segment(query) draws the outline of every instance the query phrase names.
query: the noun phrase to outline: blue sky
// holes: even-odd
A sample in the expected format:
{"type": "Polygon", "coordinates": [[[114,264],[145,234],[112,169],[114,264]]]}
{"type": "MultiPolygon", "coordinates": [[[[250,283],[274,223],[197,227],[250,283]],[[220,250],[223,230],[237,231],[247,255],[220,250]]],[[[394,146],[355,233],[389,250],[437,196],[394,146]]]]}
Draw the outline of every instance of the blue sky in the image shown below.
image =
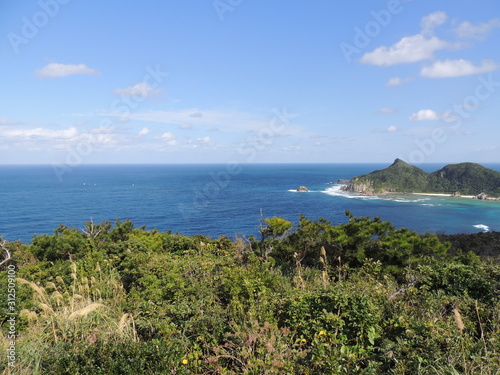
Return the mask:
{"type": "Polygon", "coordinates": [[[54,164],[65,166],[100,163],[157,163],[392,162],[397,156],[411,163],[434,162],[500,162],[500,3],[496,0],[391,0],[387,1],[305,0],[270,1],[256,0],[132,1],[32,0],[20,1],[8,0],[0,3],[0,83],[0,164],[54,164]]]}

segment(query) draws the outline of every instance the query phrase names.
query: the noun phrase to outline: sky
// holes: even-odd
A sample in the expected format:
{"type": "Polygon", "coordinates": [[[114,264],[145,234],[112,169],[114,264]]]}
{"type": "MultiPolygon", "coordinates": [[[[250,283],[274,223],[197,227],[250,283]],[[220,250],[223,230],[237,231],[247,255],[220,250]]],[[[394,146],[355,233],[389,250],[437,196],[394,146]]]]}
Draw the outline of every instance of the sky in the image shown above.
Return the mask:
{"type": "Polygon", "coordinates": [[[411,163],[471,162],[500,163],[500,2],[496,0],[272,0],[145,0],[141,1],[25,0],[5,0],[0,5],[0,164],[50,164],[65,168],[81,164],[148,163],[390,163],[397,157],[411,163]]]}

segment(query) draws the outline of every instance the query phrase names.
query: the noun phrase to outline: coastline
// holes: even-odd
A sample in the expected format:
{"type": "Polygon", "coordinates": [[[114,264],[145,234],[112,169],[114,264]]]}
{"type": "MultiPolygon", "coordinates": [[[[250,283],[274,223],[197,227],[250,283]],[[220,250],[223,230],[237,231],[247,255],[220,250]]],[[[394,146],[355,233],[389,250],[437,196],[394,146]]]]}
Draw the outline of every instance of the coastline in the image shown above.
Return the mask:
{"type": "Polygon", "coordinates": [[[445,197],[459,198],[472,199],[482,200],[493,201],[500,201],[500,198],[484,196],[484,198],[481,198],[477,195],[462,195],[456,194],[436,193],[411,193],[409,194],[416,195],[426,196],[445,197]]]}
{"type": "Polygon", "coordinates": [[[417,195],[429,196],[444,197],[450,197],[463,198],[474,199],[478,199],[477,196],[471,195],[460,195],[441,193],[412,193],[410,194],[417,195]]]}
{"type": "Polygon", "coordinates": [[[357,193],[363,196],[376,196],[399,195],[413,195],[424,196],[437,197],[458,198],[471,199],[475,200],[490,201],[500,201],[500,197],[490,197],[483,195],[483,197],[479,197],[483,194],[478,195],[462,195],[455,193],[435,193],[413,192],[406,192],[386,191],[375,193],[371,191],[357,191],[349,189],[349,185],[341,185],[340,190],[352,193],[357,193]]]}

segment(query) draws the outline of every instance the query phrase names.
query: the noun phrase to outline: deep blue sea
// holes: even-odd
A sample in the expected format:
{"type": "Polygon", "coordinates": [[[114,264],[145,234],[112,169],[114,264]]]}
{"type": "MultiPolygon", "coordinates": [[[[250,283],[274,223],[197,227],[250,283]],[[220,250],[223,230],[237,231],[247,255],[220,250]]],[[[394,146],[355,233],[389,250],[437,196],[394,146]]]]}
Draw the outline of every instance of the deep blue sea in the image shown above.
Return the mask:
{"type": "MultiPolygon", "coordinates": [[[[35,234],[53,233],[60,224],[81,228],[91,219],[95,222],[131,219],[137,227],[145,225],[147,229],[170,230],[188,235],[203,234],[215,237],[222,235],[231,237],[257,234],[261,209],[264,217],[281,216],[297,224],[301,212],[311,219],[325,218],[336,224],[347,222],[344,211],[349,210],[356,216],[379,216],[398,227],[407,227],[418,232],[473,233],[487,230],[500,232],[500,202],[487,202],[463,198],[415,196],[363,197],[343,193],[332,182],[384,168],[389,164],[271,164],[247,165],[206,164],[202,165],[136,165],[82,166],[55,171],[52,166],[0,166],[0,236],[10,241],[19,240],[29,242],[35,234]],[[301,194],[295,191],[301,185],[308,187],[310,192],[301,194]]],[[[429,172],[441,168],[445,164],[427,164],[418,166],[429,172]]],[[[500,164],[486,164],[487,167],[500,171],[500,164]]]]}

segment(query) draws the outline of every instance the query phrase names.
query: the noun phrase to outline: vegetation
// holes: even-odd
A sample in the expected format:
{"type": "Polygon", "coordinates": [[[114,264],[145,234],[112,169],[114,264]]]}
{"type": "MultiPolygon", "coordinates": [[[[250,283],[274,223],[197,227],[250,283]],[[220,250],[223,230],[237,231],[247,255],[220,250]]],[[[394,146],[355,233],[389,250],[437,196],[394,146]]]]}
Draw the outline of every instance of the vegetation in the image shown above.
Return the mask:
{"type": "MultiPolygon", "coordinates": [[[[301,216],[297,227],[282,218],[264,219],[260,238],[214,239],[199,235],[190,237],[173,233],[134,227],[131,221],[95,224],[90,221],[83,230],[61,226],[53,234],[33,237],[32,244],[4,243],[2,250],[12,258],[0,263],[1,301],[7,301],[7,267],[15,265],[17,280],[16,300],[17,328],[15,374],[497,374],[500,365],[500,234],[447,236],[421,235],[407,229],[399,229],[377,218],[356,217],[346,211],[347,223],[335,226],[323,219],[313,221],[301,216]]],[[[7,302],[0,304],[1,335],[4,352],[10,346],[7,302]]],[[[10,367],[2,359],[0,371],[9,374],[10,367]]]]}
{"type": "Polygon", "coordinates": [[[500,172],[495,171],[474,163],[464,163],[448,165],[439,170],[432,173],[428,173],[397,158],[392,165],[385,169],[372,172],[368,174],[355,177],[351,180],[347,189],[353,191],[358,191],[362,190],[367,193],[384,193],[391,192],[408,193],[412,192],[429,193],[447,193],[452,194],[458,192],[462,195],[477,195],[484,193],[492,197],[500,197],[500,172]]]}

